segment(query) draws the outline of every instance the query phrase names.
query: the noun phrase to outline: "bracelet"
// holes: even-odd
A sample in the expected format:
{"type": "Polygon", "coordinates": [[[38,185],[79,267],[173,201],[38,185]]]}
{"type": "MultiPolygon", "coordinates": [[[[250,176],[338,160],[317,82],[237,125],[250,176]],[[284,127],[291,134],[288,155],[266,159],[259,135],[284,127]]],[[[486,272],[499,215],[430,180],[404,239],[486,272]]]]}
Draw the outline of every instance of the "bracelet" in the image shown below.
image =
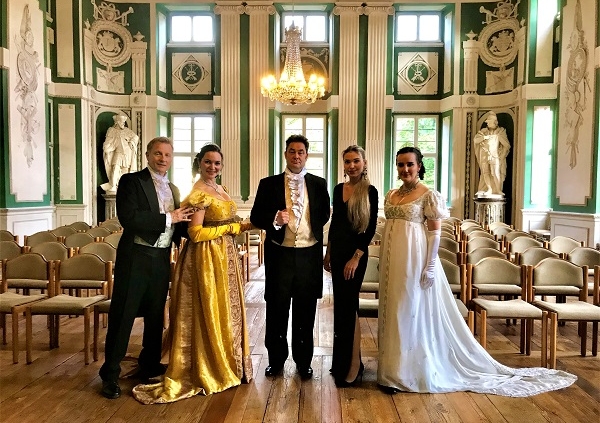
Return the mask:
{"type": "Polygon", "coordinates": [[[353,258],[359,259],[363,256],[357,252],[355,252],[353,256],[353,258]]]}

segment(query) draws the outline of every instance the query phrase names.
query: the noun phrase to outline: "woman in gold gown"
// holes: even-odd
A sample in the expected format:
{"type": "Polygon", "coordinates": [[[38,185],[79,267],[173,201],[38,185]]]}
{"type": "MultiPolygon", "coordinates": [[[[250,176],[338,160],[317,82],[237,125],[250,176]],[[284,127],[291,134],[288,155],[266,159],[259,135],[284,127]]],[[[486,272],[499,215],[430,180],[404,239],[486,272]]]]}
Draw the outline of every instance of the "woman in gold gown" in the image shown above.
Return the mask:
{"type": "Polygon", "coordinates": [[[218,146],[210,144],[203,147],[194,160],[193,174],[201,173],[185,203],[196,209],[188,228],[189,240],[183,247],[176,266],[174,280],[171,287],[170,323],[166,345],[170,350],[170,361],[163,380],[159,383],[136,385],[133,390],[134,398],[145,404],[172,402],[199,394],[206,395],[216,393],[252,380],[252,366],[249,347],[245,310],[242,274],[234,240],[234,236],[250,228],[251,224],[234,222],[237,209],[224,187],[217,184],[215,179],[219,175],[222,165],[222,154],[218,146]]]}

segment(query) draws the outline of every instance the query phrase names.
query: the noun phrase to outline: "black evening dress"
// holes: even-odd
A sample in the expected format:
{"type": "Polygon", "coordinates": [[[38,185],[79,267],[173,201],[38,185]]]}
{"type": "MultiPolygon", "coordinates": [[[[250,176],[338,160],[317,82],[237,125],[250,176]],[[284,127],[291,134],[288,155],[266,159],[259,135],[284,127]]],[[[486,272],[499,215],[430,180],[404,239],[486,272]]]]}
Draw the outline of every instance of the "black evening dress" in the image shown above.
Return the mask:
{"type": "Polygon", "coordinates": [[[369,187],[370,214],[368,227],[365,232],[359,233],[353,228],[348,216],[348,204],[343,199],[343,182],[334,187],[333,196],[333,206],[332,219],[329,231],[329,248],[334,301],[334,334],[332,364],[331,371],[336,380],[342,381],[346,378],[351,364],[354,338],[355,323],[359,302],[359,292],[366,271],[368,256],[368,247],[375,233],[378,209],[378,191],[373,185],[369,187]],[[358,249],[364,252],[360,260],[352,280],[344,280],[343,270],[346,264],[358,249]]]}

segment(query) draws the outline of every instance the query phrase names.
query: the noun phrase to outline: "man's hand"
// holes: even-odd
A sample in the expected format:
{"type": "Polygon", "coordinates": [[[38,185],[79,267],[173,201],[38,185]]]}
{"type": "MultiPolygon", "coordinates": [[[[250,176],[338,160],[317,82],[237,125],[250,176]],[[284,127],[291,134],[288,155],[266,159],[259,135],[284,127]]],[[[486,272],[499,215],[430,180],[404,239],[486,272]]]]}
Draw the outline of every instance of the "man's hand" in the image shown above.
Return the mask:
{"type": "Polygon", "coordinates": [[[174,210],[170,212],[172,221],[172,223],[187,222],[191,220],[190,217],[194,212],[194,208],[190,207],[181,207],[181,208],[174,210]]]}
{"type": "Polygon", "coordinates": [[[289,214],[286,208],[277,212],[275,219],[277,223],[277,225],[281,226],[285,225],[289,223],[289,214]]]}

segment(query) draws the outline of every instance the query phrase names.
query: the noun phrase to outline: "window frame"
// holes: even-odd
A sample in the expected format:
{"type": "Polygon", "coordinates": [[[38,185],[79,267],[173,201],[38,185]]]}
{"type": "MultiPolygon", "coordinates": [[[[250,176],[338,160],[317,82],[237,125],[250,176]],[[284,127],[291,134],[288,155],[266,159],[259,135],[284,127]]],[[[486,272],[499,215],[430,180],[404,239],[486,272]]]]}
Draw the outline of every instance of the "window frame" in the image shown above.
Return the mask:
{"type": "Polygon", "coordinates": [[[280,38],[281,45],[286,45],[286,41],[285,30],[286,32],[285,20],[286,16],[303,17],[302,28],[302,34],[301,45],[328,45],[330,36],[329,32],[330,30],[329,14],[324,11],[285,11],[281,13],[280,38]],[[325,26],[325,39],[320,41],[306,41],[306,16],[321,16],[324,18],[325,26]]]}
{"type": "Polygon", "coordinates": [[[192,12],[172,12],[168,14],[167,41],[167,46],[171,47],[176,46],[214,46],[216,42],[215,25],[216,27],[215,17],[214,13],[206,11],[196,11],[192,12]],[[193,20],[195,16],[203,16],[210,17],[212,21],[212,41],[193,41],[193,35],[194,31],[193,20]],[[188,41],[173,41],[173,17],[190,17],[192,21],[191,29],[192,31],[192,39],[188,41]]]}
{"type": "Polygon", "coordinates": [[[309,146],[309,150],[312,143],[311,138],[307,136],[306,119],[311,119],[320,118],[323,123],[322,129],[323,131],[323,148],[321,153],[308,152],[308,160],[316,158],[321,158],[323,165],[322,169],[323,175],[317,175],[327,179],[329,174],[330,166],[329,159],[328,118],[328,114],[293,114],[290,113],[281,115],[281,137],[280,146],[282,154],[281,155],[281,166],[282,172],[286,167],[286,162],[283,153],[286,149],[285,142],[290,135],[286,133],[286,118],[302,119],[302,132],[294,132],[294,134],[300,134],[308,138],[309,146]]]}
{"type": "MultiPolygon", "coordinates": [[[[191,166],[196,155],[204,145],[211,143],[216,143],[215,137],[216,131],[215,133],[216,116],[212,113],[201,113],[197,114],[187,113],[179,113],[170,115],[170,121],[171,137],[174,146],[173,153],[173,161],[175,165],[175,158],[189,158],[190,180],[191,181],[191,166]],[[191,118],[190,135],[190,151],[179,151],[176,149],[175,126],[175,118],[191,118]],[[197,140],[194,138],[195,132],[195,118],[210,118],[212,125],[210,140],[197,140]]],[[[170,178],[180,189],[183,196],[187,195],[185,188],[188,184],[176,183],[174,172],[176,171],[175,166],[172,166],[170,174],[170,178]]],[[[190,188],[193,186],[194,181],[191,182],[190,188]]]]}
{"type": "Polygon", "coordinates": [[[426,169],[426,176],[433,174],[432,180],[433,186],[428,185],[429,188],[438,191],[441,185],[440,176],[440,160],[442,153],[442,149],[440,143],[441,129],[441,118],[439,114],[430,114],[425,113],[421,114],[394,114],[392,125],[392,144],[391,153],[392,155],[391,162],[394,163],[391,174],[391,182],[390,187],[397,188],[399,184],[395,162],[396,153],[399,149],[398,143],[402,142],[395,137],[398,131],[398,125],[399,119],[405,119],[412,118],[415,124],[414,127],[413,138],[411,146],[419,148],[419,136],[418,125],[419,119],[427,118],[428,119],[434,119],[435,123],[435,152],[425,152],[420,148],[423,155],[423,159],[433,159],[435,167],[434,169],[426,169]]]}
{"type": "Polygon", "coordinates": [[[444,17],[441,11],[396,11],[394,18],[394,44],[401,46],[412,46],[416,45],[423,46],[429,45],[440,46],[444,43],[443,21],[444,17]],[[424,16],[432,16],[434,15],[438,17],[438,40],[419,40],[420,17],[424,16]],[[398,20],[399,16],[408,16],[408,15],[417,17],[416,38],[415,40],[398,40],[398,27],[399,29],[398,20]]]}

